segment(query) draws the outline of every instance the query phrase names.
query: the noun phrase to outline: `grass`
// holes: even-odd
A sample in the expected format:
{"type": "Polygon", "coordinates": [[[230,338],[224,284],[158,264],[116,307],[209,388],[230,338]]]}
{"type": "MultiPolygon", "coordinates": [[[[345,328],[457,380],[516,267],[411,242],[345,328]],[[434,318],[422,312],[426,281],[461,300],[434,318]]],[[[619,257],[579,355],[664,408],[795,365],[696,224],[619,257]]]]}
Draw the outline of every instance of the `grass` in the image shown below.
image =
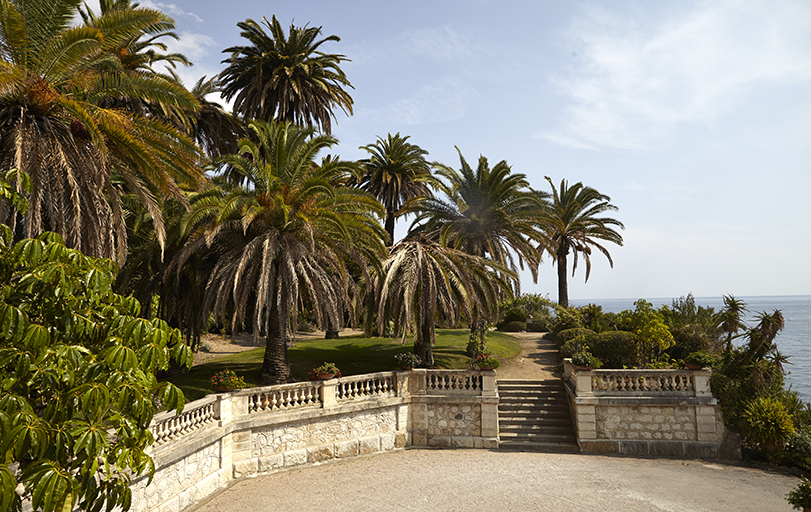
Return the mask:
{"type": "MultiPolygon", "coordinates": [[[[311,370],[325,362],[335,363],[345,376],[398,369],[393,355],[402,352],[411,352],[414,346],[407,341],[403,346],[398,339],[374,337],[370,339],[355,335],[333,340],[319,339],[298,341],[288,352],[293,380],[302,381],[309,379],[311,370]]],[[[264,351],[262,347],[221,358],[193,368],[186,374],[174,376],[168,379],[183,390],[188,401],[193,401],[213,392],[213,387],[209,381],[212,374],[224,369],[230,369],[252,386],[260,385],[260,372],[264,351]]],[[[433,350],[436,366],[448,369],[464,369],[469,367],[470,359],[465,353],[470,331],[458,329],[437,330],[436,344],[433,350]]],[[[488,333],[488,351],[502,360],[514,358],[520,353],[521,347],[516,339],[504,333],[492,331],[488,333]]]]}

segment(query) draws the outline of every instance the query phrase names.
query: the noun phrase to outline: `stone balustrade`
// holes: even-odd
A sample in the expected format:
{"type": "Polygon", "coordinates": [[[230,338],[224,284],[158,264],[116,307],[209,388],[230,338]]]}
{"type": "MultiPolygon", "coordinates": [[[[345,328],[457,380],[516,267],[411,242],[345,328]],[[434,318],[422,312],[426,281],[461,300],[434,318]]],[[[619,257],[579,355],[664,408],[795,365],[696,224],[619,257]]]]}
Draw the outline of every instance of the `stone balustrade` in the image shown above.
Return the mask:
{"type": "Polygon", "coordinates": [[[153,435],[155,445],[160,445],[171,441],[187,434],[209,423],[215,422],[219,417],[219,412],[216,396],[210,396],[189,404],[180,415],[165,412],[155,415],[150,430],[153,435]]]}
{"type": "Polygon", "coordinates": [[[156,468],[153,483],[149,486],[146,474],[133,481],[133,512],[179,512],[215,492],[233,479],[308,464],[315,464],[412,446],[498,447],[497,397],[494,371],[415,370],[404,372],[382,372],[334,379],[246,389],[209,396],[186,405],[183,414],[162,413],[156,416],[150,428],[156,441],[150,449],[156,468]]]}
{"type": "Polygon", "coordinates": [[[740,459],[740,440],[725,429],[718,401],[711,395],[709,370],[651,370],[647,369],[599,370],[577,369],[568,358],[564,362],[564,379],[577,440],[582,452],[595,453],[620,453],[634,455],[663,455],[694,458],[717,458],[740,459]]]}

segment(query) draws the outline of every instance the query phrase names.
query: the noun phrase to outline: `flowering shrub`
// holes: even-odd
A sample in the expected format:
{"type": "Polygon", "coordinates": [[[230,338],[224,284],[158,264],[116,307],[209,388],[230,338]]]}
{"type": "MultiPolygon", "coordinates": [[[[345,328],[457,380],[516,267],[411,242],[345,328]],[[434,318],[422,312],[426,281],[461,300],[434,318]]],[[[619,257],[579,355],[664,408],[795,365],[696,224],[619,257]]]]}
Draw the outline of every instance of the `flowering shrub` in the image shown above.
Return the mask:
{"type": "Polygon", "coordinates": [[[494,369],[499,368],[501,364],[499,360],[490,354],[484,353],[486,354],[480,354],[474,358],[472,363],[474,367],[483,370],[494,369]]]}
{"type": "Polygon", "coordinates": [[[243,377],[238,377],[232,370],[226,369],[212,375],[210,381],[214,387],[220,387],[228,389],[241,389],[249,387],[244,381],[243,377]]]}
{"type": "Polygon", "coordinates": [[[399,353],[394,356],[394,357],[398,364],[402,367],[412,368],[417,366],[422,363],[420,357],[413,353],[409,352],[399,353]]]}
{"type": "Polygon", "coordinates": [[[786,497],[788,503],[792,505],[794,509],[806,509],[811,507],[811,483],[804,477],[802,477],[801,482],[797,487],[789,492],[786,497]]]}
{"type": "Polygon", "coordinates": [[[311,373],[310,380],[321,380],[321,374],[331,374],[337,377],[343,376],[341,372],[334,363],[325,362],[325,363],[318,367],[313,369],[311,373]]]}
{"type": "Polygon", "coordinates": [[[581,368],[586,367],[598,368],[602,366],[602,362],[597,358],[593,356],[590,352],[583,351],[573,355],[571,359],[573,365],[581,368]]]}

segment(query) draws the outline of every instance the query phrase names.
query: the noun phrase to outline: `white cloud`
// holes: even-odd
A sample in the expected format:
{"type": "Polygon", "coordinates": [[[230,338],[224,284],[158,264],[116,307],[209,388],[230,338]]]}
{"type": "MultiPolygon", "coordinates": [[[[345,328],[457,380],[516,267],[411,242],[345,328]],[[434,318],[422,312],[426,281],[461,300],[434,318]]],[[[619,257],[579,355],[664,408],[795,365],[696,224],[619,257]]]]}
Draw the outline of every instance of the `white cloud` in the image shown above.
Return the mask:
{"type": "Polygon", "coordinates": [[[176,52],[184,54],[190,61],[194,62],[201,59],[210,53],[209,47],[218,48],[217,42],[212,38],[204,34],[185,31],[177,35],[181,38],[177,40],[166,38],[162,41],[167,45],[169,52],[176,52]]]}
{"type": "Polygon", "coordinates": [[[452,79],[444,79],[437,82],[420,87],[411,97],[400,99],[385,107],[376,109],[365,108],[356,112],[355,119],[366,121],[370,120],[395,126],[402,125],[415,125],[430,124],[455,120],[463,117],[471,104],[475,101],[478,96],[475,89],[452,79]]]}
{"type": "Polygon", "coordinates": [[[192,12],[185,11],[175,4],[169,4],[158,2],[154,2],[150,0],[145,0],[139,3],[140,6],[159,10],[175,18],[189,18],[199,23],[204,21],[201,17],[192,12]]]}
{"type": "Polygon", "coordinates": [[[567,37],[577,50],[576,63],[564,72],[548,77],[559,93],[573,101],[564,111],[561,129],[541,135],[555,142],[576,147],[610,147],[628,149],[643,149],[665,145],[678,126],[687,123],[709,123],[744,101],[753,85],[788,86],[811,82],[811,3],[791,0],[766,2],[733,0],[697,2],[693,7],[644,19],[614,14],[600,8],[591,8],[569,28],[567,37]]]}
{"type": "Polygon", "coordinates": [[[411,30],[405,32],[385,41],[363,41],[360,45],[348,47],[347,53],[355,64],[369,66],[377,66],[382,63],[386,65],[399,65],[405,62],[417,59],[422,63],[426,59],[438,62],[455,62],[459,64],[466,62],[474,58],[482,51],[473,36],[446,25],[439,27],[411,30]]]}

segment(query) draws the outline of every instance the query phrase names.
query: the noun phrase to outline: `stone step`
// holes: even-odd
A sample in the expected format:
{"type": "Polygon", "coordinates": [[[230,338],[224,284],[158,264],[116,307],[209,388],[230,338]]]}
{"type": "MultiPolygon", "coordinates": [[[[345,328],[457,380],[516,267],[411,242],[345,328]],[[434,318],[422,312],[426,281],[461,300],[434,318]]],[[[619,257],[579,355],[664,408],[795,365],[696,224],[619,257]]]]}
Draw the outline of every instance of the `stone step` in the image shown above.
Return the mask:
{"type": "Polygon", "coordinates": [[[499,422],[500,428],[504,426],[510,426],[514,427],[518,426],[523,427],[538,426],[542,425],[547,426],[565,426],[570,429],[571,427],[571,422],[570,418],[564,416],[554,417],[546,417],[540,420],[534,418],[507,416],[503,416],[499,415],[499,422]]]}
{"type": "Polygon", "coordinates": [[[505,434],[505,433],[530,436],[539,436],[556,435],[573,436],[572,428],[568,425],[555,424],[553,425],[521,425],[509,424],[501,425],[499,427],[500,434],[505,434]]]}
{"type": "Polygon", "coordinates": [[[572,443],[576,444],[575,436],[572,434],[557,433],[543,434],[531,434],[511,432],[504,432],[499,435],[500,442],[549,442],[572,443]]]}
{"type": "Polygon", "coordinates": [[[573,442],[536,442],[509,440],[499,441],[499,448],[504,450],[517,451],[535,451],[545,453],[580,453],[579,446],[573,442]]]}
{"type": "Polygon", "coordinates": [[[499,403],[510,404],[520,404],[524,403],[537,405],[550,404],[554,404],[569,405],[565,398],[561,397],[560,398],[544,396],[530,396],[526,395],[522,396],[500,395],[498,398],[499,403]]]}
{"type": "Polygon", "coordinates": [[[564,388],[561,380],[498,380],[499,405],[498,407],[500,448],[507,450],[535,451],[565,453],[579,453],[571,423],[570,413],[564,388]]]}
{"type": "Polygon", "coordinates": [[[561,386],[560,388],[554,387],[532,387],[534,388],[526,387],[510,387],[498,386],[498,395],[505,394],[505,395],[520,394],[545,395],[556,395],[554,396],[564,395],[567,391],[561,386]]]}

